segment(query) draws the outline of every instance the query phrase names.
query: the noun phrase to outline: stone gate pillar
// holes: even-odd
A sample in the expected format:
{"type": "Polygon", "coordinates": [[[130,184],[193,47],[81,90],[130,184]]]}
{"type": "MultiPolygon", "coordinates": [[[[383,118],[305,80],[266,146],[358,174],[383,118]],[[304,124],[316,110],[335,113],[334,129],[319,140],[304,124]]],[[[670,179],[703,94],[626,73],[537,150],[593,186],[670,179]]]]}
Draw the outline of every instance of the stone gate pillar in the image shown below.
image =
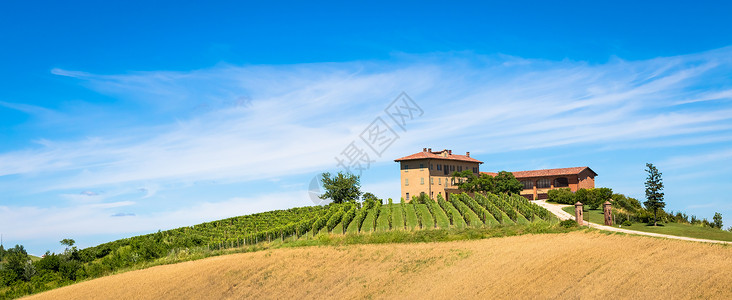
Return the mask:
{"type": "Polygon", "coordinates": [[[611,202],[607,201],[603,204],[604,216],[604,224],[608,226],[612,226],[611,206],[611,202]]]}
{"type": "Polygon", "coordinates": [[[583,225],[584,225],[583,216],[583,205],[581,202],[577,202],[575,205],[575,213],[576,221],[580,226],[583,225]]]}

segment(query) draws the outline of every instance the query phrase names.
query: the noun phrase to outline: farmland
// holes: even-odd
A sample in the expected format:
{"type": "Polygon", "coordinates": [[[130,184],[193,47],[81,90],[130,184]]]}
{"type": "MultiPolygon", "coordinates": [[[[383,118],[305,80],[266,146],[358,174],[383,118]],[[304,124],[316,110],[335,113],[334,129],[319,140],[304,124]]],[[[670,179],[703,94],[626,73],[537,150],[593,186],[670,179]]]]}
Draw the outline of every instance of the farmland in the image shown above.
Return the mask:
{"type": "Polygon", "coordinates": [[[377,202],[366,202],[363,206],[353,203],[294,208],[231,218],[123,239],[59,255],[49,255],[47,261],[39,260],[36,274],[51,274],[43,277],[32,274],[30,280],[24,280],[17,275],[4,286],[0,286],[0,296],[11,298],[36,293],[86,280],[162,264],[168,264],[222,254],[231,249],[257,250],[258,245],[276,243],[290,243],[294,245],[332,235],[347,235],[351,242],[366,243],[452,240],[514,235],[526,232],[555,232],[556,218],[545,209],[517,195],[478,195],[474,198],[466,194],[451,195],[449,201],[444,199],[415,198],[411,202],[381,204],[377,202]],[[61,269],[57,267],[56,261],[61,261],[68,266],[61,269]],[[472,232],[467,229],[481,229],[472,232]]]}
{"type": "Polygon", "coordinates": [[[317,298],[460,298],[501,299],[512,298],[675,298],[730,299],[732,291],[732,247],[626,235],[610,235],[589,231],[575,231],[563,234],[531,234],[501,238],[433,243],[411,243],[380,245],[352,245],[286,248],[221,256],[171,265],[161,266],[100,278],[36,295],[29,299],[95,299],[102,295],[106,298],[127,299],[193,298],[199,299],[246,298],[312,299],[317,298]]]}

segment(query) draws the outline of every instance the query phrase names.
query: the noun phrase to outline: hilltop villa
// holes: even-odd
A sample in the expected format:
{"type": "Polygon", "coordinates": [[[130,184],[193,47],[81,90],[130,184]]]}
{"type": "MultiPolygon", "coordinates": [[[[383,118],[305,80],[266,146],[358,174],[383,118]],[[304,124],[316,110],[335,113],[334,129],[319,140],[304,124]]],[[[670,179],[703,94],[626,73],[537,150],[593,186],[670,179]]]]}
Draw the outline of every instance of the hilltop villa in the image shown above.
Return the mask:
{"type": "MultiPolygon", "coordinates": [[[[471,157],[468,151],[465,155],[453,154],[451,150],[434,151],[430,148],[424,148],[423,151],[394,160],[400,163],[401,183],[401,195],[407,202],[414,196],[424,194],[433,197],[441,195],[447,198],[449,194],[461,192],[451,176],[456,171],[470,170],[475,174],[486,174],[494,176],[498,173],[486,172],[480,172],[480,166],[483,162],[471,157]]],[[[556,188],[569,188],[574,192],[582,188],[594,188],[594,179],[598,174],[588,167],[573,167],[567,168],[535,170],[511,172],[524,186],[521,195],[530,200],[541,199],[546,199],[548,190],[556,188]]]]}

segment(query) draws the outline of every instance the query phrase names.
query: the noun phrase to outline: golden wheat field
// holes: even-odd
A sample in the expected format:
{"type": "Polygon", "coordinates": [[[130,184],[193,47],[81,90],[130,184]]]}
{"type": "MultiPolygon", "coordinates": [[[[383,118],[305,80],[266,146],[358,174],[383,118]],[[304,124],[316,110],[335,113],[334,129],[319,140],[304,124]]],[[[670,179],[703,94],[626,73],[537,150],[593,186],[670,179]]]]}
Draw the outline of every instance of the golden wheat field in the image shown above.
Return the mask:
{"type": "Polygon", "coordinates": [[[681,298],[732,299],[732,247],[646,237],[611,235],[589,232],[574,232],[567,234],[528,235],[471,241],[409,244],[355,245],[336,247],[310,247],[272,250],[222,256],[172,265],[160,266],[97,279],[35,295],[30,299],[213,299],[268,298],[286,299],[345,298],[399,298],[403,299],[428,298],[456,299],[533,298],[681,298]]]}

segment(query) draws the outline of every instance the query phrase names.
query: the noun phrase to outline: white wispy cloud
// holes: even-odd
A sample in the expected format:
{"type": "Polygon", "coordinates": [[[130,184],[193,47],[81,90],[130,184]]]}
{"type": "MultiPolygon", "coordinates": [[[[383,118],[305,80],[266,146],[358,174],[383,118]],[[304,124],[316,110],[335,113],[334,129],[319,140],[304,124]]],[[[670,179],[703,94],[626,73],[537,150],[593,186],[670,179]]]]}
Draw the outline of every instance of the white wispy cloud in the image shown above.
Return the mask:
{"type": "Polygon", "coordinates": [[[313,205],[303,192],[275,193],[245,198],[234,198],[216,202],[209,202],[203,201],[191,206],[181,207],[168,211],[144,213],[123,213],[127,218],[119,218],[120,213],[113,210],[123,207],[129,208],[136,203],[127,201],[66,207],[0,206],[0,226],[7,237],[17,240],[33,240],[37,239],[58,240],[69,236],[80,237],[93,235],[162,230],[195,224],[207,221],[221,219],[240,215],[293,207],[313,205]]]}
{"type": "MultiPolygon", "coordinates": [[[[275,207],[268,202],[282,194],[217,202],[162,213],[154,219],[131,209],[137,201],[154,199],[161,190],[176,185],[205,180],[226,183],[278,178],[322,171],[335,167],[334,157],[378,116],[384,116],[383,108],[403,90],[425,110],[424,116],[410,122],[407,132],[398,131],[401,138],[378,161],[383,164],[391,163],[391,159],[430,145],[459,146],[476,154],[575,145],[611,149],[686,146],[728,141],[732,135],[732,105],[729,101],[732,79],[718,75],[732,73],[732,46],[702,53],[638,61],[612,60],[602,65],[571,61],[544,61],[505,56],[482,56],[469,53],[441,53],[426,55],[404,55],[392,61],[381,61],[263,66],[236,66],[224,64],[201,70],[132,72],[124,74],[103,74],[55,69],[51,73],[69,78],[120,102],[113,107],[89,103],[107,118],[138,120],[132,127],[108,128],[80,138],[37,137],[34,146],[0,153],[0,189],[22,193],[57,191],[68,200],[77,200],[66,212],[19,205],[2,206],[3,214],[43,221],[36,225],[13,229],[26,236],[40,236],[41,228],[69,222],[77,225],[58,227],[58,232],[81,232],[87,234],[115,231],[91,225],[107,224],[116,230],[147,230],[195,223],[202,220],[232,215],[233,210],[221,206],[228,204],[240,208],[239,214],[279,207],[292,206],[308,196],[284,195],[293,202],[276,201],[275,207]],[[135,217],[113,218],[107,200],[127,205],[123,213],[136,213],[135,217]],[[100,207],[91,207],[80,198],[97,198],[100,207]],[[135,199],[108,199],[136,193],[135,199]],[[82,191],[103,191],[96,195],[80,195],[82,191]],[[129,219],[143,220],[126,229],[129,219]],[[695,105],[715,101],[713,106],[695,105]]],[[[0,105],[53,119],[65,111],[46,113],[43,109],[0,101],[0,105]]],[[[699,161],[694,157],[672,159],[663,163],[678,168],[699,161]]],[[[399,187],[385,183],[367,183],[364,187],[388,193],[399,187]]],[[[712,161],[729,157],[725,151],[709,156],[700,158],[712,161]]],[[[81,123],[86,116],[80,114],[74,117],[81,123]]]]}

